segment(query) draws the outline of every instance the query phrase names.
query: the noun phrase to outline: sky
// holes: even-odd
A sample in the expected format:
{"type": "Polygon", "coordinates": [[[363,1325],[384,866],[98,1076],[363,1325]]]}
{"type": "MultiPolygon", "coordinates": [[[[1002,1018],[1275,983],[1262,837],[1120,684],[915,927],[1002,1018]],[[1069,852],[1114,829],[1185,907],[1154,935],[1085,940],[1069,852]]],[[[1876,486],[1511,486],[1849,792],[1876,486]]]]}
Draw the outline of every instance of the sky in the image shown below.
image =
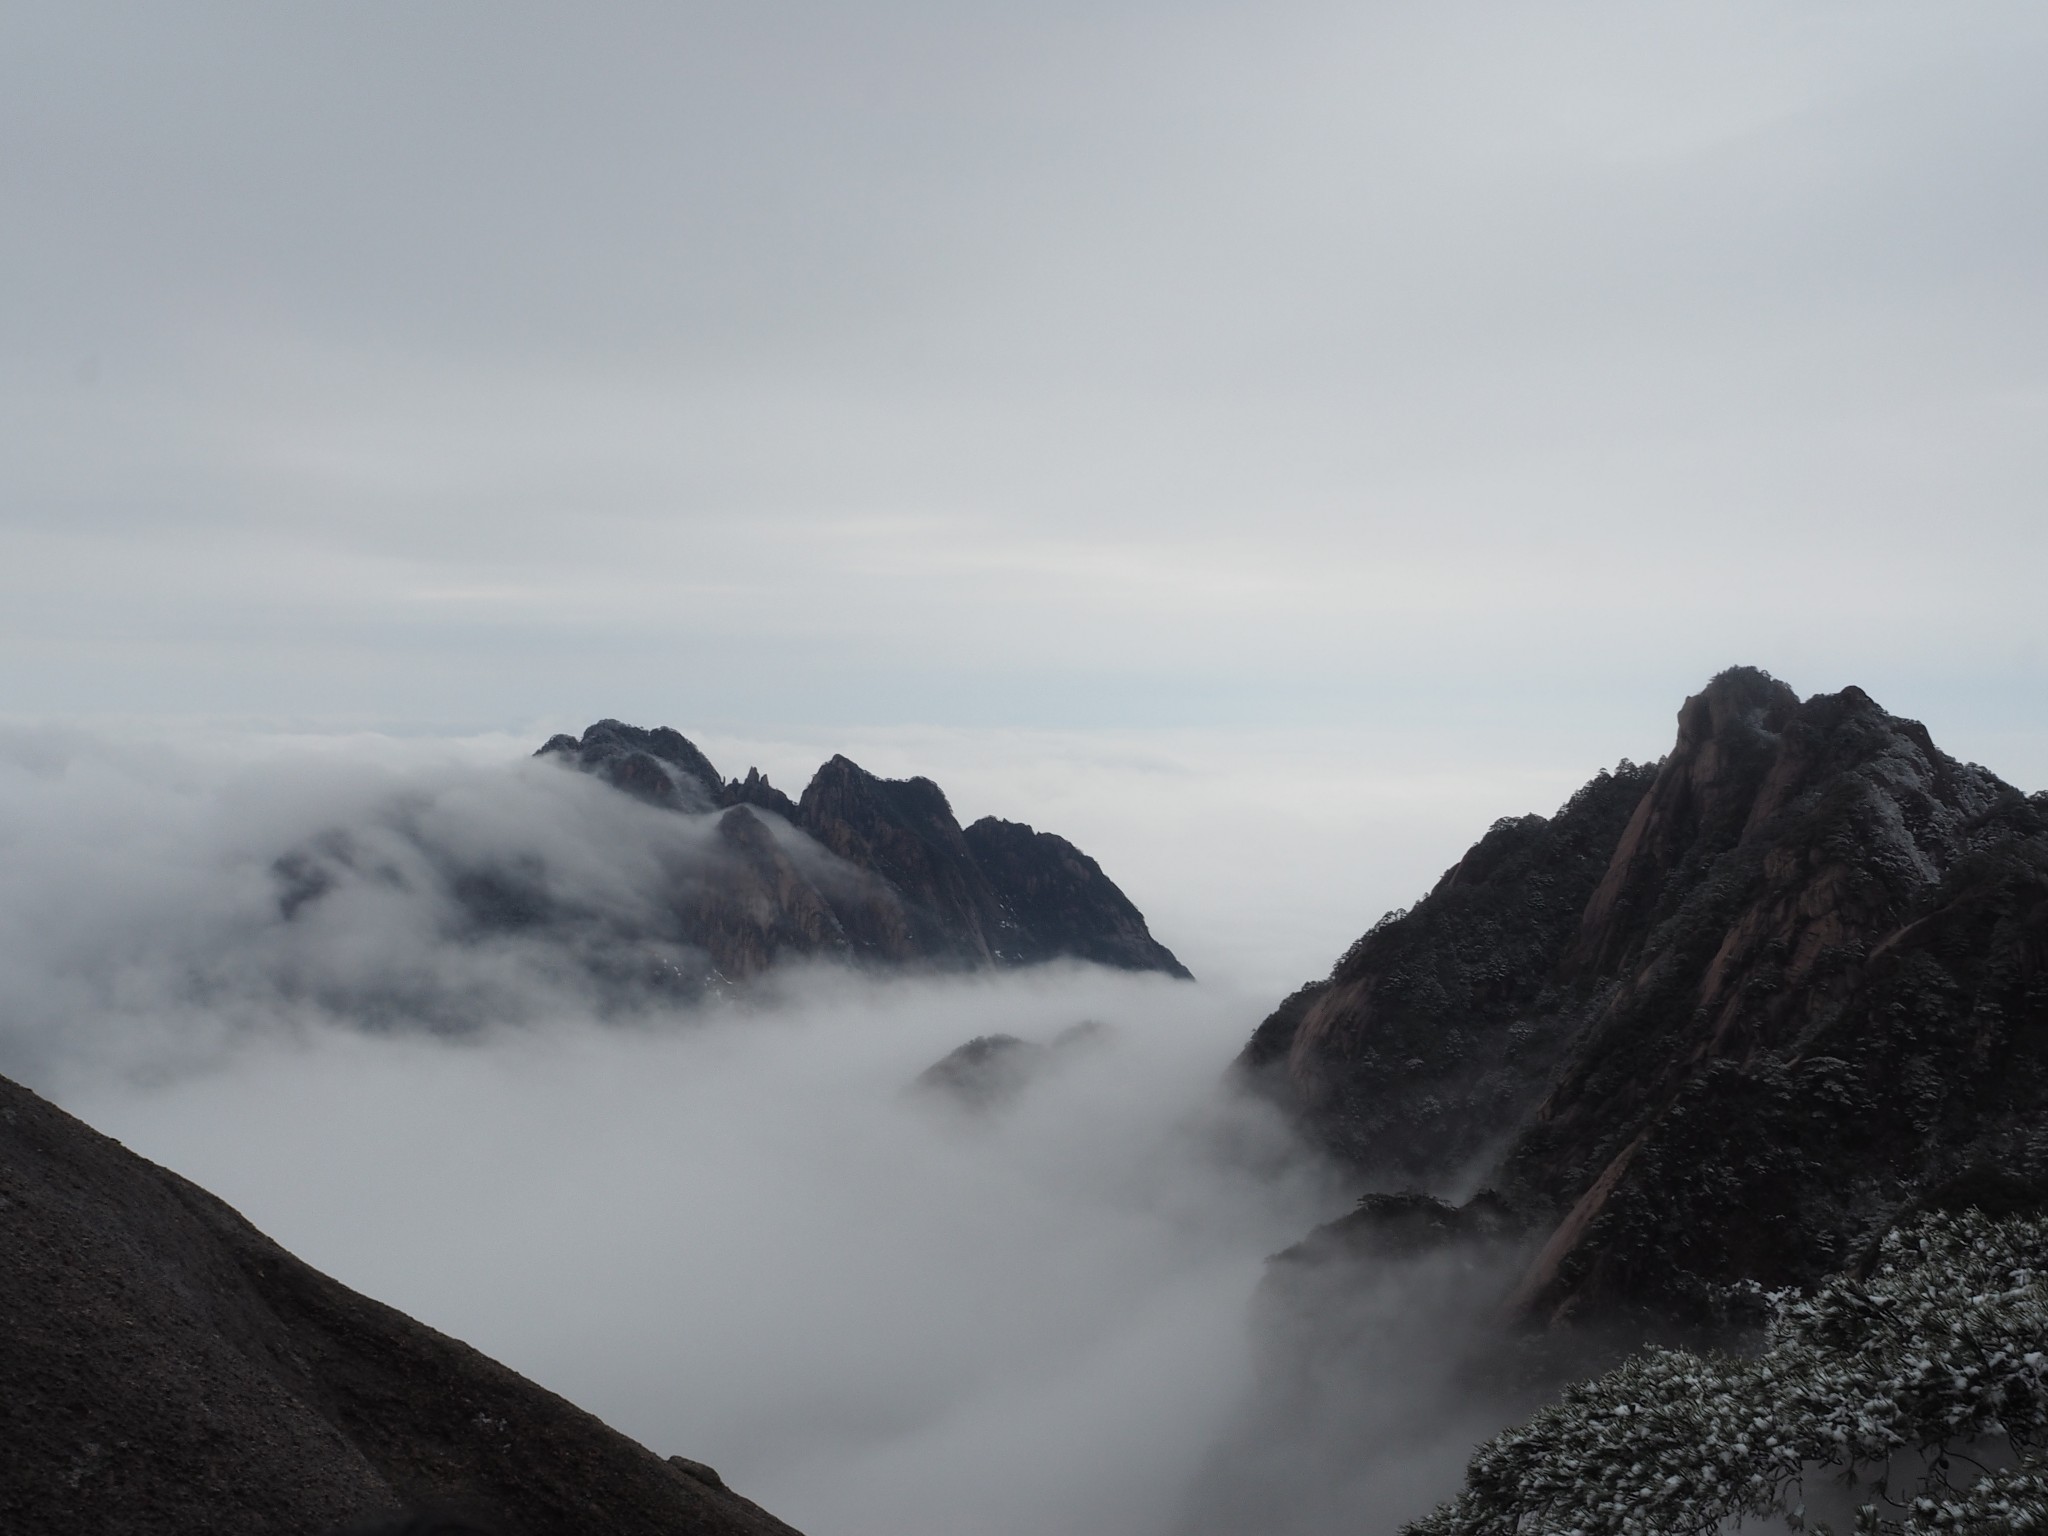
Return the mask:
{"type": "Polygon", "coordinates": [[[1809,693],[1854,682],[2027,785],[2048,782],[2048,624],[2036,594],[2048,537],[2048,283],[2048,18],[2034,5],[1077,5],[131,6],[11,3],[0,30],[0,710],[15,718],[169,718],[420,733],[575,727],[603,715],[776,740],[857,729],[1420,733],[1566,722],[1580,776],[1620,750],[1655,755],[1679,700],[1725,664],[1762,664],[1809,693]]]}

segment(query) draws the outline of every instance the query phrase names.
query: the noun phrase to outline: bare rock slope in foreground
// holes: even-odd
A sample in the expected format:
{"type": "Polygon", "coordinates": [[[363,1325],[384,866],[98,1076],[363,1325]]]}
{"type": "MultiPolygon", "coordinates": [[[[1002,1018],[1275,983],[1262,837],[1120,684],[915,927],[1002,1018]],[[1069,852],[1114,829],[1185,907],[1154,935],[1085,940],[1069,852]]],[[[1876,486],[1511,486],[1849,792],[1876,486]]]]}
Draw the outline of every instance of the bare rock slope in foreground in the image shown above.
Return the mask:
{"type": "Polygon", "coordinates": [[[1553,1319],[1621,1308],[1696,1317],[1738,1282],[1804,1286],[1863,1261],[1884,1231],[1917,1208],[1976,1206],[1998,1211],[2048,1206],[2048,794],[2028,795],[1938,750],[1921,724],[1889,715],[1858,688],[1804,700],[1760,670],[1735,668],[1684,704],[1673,751],[1658,764],[1599,774],[1554,816],[1499,821],[1411,912],[1391,915],[1259,1027],[1239,1062],[1321,1140],[1384,1188],[1491,1182],[1542,1247],[1515,1301],[1530,1316],[1553,1319]]]}
{"type": "Polygon", "coordinates": [[[52,1536],[128,1536],[201,1530],[220,1536],[313,1536],[341,1524],[423,1507],[460,1512],[507,1536],[601,1532],[629,1536],[795,1536],[791,1529],[744,1499],[667,1461],[494,1361],[318,1273],[263,1236],[220,1200],[106,1138],[10,1080],[0,1079],[0,1531],[52,1536]]]}

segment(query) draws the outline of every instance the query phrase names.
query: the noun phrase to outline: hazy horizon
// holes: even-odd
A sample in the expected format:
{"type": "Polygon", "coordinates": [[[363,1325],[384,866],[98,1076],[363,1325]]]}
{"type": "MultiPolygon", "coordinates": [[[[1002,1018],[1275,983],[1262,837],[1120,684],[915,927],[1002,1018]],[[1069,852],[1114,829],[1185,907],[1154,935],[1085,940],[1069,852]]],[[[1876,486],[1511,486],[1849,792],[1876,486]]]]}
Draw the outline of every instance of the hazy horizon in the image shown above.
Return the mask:
{"type": "MultiPolygon", "coordinates": [[[[1267,1005],[1323,971],[1384,911],[1413,904],[1499,817],[1551,813],[1586,781],[1623,758],[1652,762],[1671,748],[1677,704],[1708,681],[1703,675],[1660,703],[1620,719],[1545,716],[1526,699],[1494,715],[1469,702],[1455,717],[1385,726],[1048,729],[911,725],[709,732],[657,714],[629,722],[680,727],[728,777],[756,767],[793,796],[827,757],[842,752],[881,777],[928,776],[946,792],[961,825],[990,814],[1060,834],[1095,858],[1145,915],[1154,934],[1199,975],[1267,1005]]],[[[324,769],[379,774],[438,768],[512,769],[559,728],[577,734],[598,715],[538,721],[530,730],[459,734],[197,719],[0,718],[0,776],[11,796],[0,818],[17,822],[16,845],[96,837],[95,820],[62,821],[69,805],[142,794],[152,776],[176,785],[188,809],[274,771],[318,785],[324,769]]],[[[1927,725],[1937,746],[1963,761],[1977,761],[2026,792],[2048,785],[2048,731],[1970,729],[1967,713],[1943,715],[1944,699],[1901,700],[1876,694],[1878,704],[1927,725]]],[[[318,790],[293,812],[310,826],[351,802],[322,806],[318,790]]],[[[1821,687],[1797,676],[1784,677],[1803,697],[1856,681],[1821,687]]]]}

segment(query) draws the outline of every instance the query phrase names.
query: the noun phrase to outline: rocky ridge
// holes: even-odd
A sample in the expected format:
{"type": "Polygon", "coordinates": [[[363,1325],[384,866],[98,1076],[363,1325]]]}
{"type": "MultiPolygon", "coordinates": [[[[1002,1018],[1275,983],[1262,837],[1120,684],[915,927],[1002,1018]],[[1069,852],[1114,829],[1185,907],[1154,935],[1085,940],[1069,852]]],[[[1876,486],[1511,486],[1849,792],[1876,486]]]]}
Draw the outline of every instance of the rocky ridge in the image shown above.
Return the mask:
{"type": "Polygon", "coordinates": [[[1012,966],[1065,958],[1186,978],[1188,970],[1151,936],[1141,913],[1091,858],[1060,837],[989,816],[962,829],[941,789],[928,778],[882,779],[841,755],[823,764],[795,801],[751,767],[744,779],[724,780],[702,752],[673,729],[641,729],[606,719],[576,737],[557,735],[535,754],[596,775],[626,793],[677,812],[716,817],[721,853],[717,868],[695,882],[693,899],[677,912],[677,936],[706,950],[719,974],[733,980],[759,973],[778,959],[813,956],[892,965],[1012,966]]]}
{"type": "Polygon", "coordinates": [[[663,1458],[476,1351],[342,1286],[272,1243],[216,1197],[119,1146],[17,1084],[0,1077],[0,1444],[0,1529],[57,1536],[164,1536],[201,1529],[222,1536],[318,1533],[411,1510],[453,1513],[498,1536],[560,1536],[593,1531],[666,1536],[794,1536],[790,1528],[727,1488],[702,1464],[663,1458]]]}
{"type": "Polygon", "coordinates": [[[1724,672],[1681,710],[1674,749],[1658,764],[1600,774],[1554,816],[1499,821],[1411,912],[1392,914],[1257,1028],[1238,1070],[1282,1101],[1310,1133],[1380,1187],[1492,1187],[1539,1247],[1512,1300],[1520,1314],[1547,1320],[1622,1312],[1707,1318],[1738,1282],[1804,1285],[1858,1263],[1899,1217],[1921,1207],[2040,1208],[2048,1186],[2048,802],[1941,753],[1918,723],[1889,715],[1858,688],[1805,700],[1760,670],[1724,672]]]}

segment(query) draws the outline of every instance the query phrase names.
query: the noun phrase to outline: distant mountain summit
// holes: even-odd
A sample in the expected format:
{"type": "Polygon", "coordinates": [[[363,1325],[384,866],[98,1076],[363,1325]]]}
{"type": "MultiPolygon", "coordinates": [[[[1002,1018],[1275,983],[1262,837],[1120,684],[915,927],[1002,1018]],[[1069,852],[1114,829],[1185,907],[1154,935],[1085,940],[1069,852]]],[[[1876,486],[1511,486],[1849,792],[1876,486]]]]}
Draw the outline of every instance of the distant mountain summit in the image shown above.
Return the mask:
{"type": "Polygon", "coordinates": [[[1539,1318],[1620,1306],[1695,1313],[1732,1281],[1801,1285],[1863,1261],[1884,1231],[1915,1208],[1972,1205],[2000,1211],[2048,1205],[2048,794],[2029,795],[1938,750],[1921,724],[1889,715],[1858,688],[1807,699],[1757,669],[1733,668],[1684,704],[1672,753],[1657,764],[1599,774],[1553,816],[1500,820],[1410,912],[1391,914],[1257,1028],[1239,1063],[1319,1140],[1384,1188],[1489,1183],[1544,1243],[1514,1302],[1539,1318]]]}
{"type": "Polygon", "coordinates": [[[642,729],[607,719],[588,727],[581,739],[563,733],[552,736],[534,755],[541,757],[560,756],[603,778],[621,790],[657,804],[685,810],[706,811],[735,802],[708,759],[685,738],[671,728],[642,729]]]}
{"type": "Polygon", "coordinates": [[[795,801],[751,767],[744,779],[724,779],[700,750],[677,732],[602,720],[577,737],[557,734],[535,754],[595,775],[625,793],[679,813],[714,819],[717,846],[676,909],[677,937],[706,951],[719,974],[731,980],[754,974],[780,959],[815,956],[878,963],[970,967],[1019,965],[1065,958],[1186,978],[1191,973],[1150,935],[1142,914],[1092,860],[1061,837],[990,817],[961,829],[942,790],[929,779],[882,780],[842,755],[825,762],[795,801]]]}

